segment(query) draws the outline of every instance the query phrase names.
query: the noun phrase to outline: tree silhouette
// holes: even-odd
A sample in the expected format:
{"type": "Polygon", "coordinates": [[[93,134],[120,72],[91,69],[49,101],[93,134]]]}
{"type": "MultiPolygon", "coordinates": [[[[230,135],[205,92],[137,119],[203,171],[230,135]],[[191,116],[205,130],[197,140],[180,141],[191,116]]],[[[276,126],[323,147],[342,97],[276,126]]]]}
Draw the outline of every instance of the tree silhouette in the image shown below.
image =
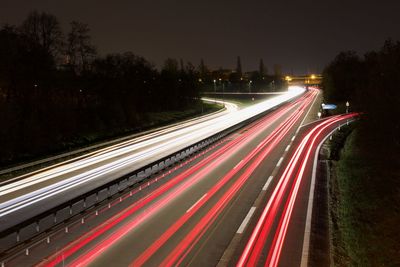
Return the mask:
{"type": "Polygon", "coordinates": [[[239,77],[241,78],[243,76],[242,69],[241,60],[239,55],[237,58],[237,62],[236,71],[239,77]]]}
{"type": "Polygon", "coordinates": [[[22,23],[21,28],[21,32],[31,40],[32,44],[38,44],[42,46],[44,50],[53,56],[58,56],[62,53],[63,41],[63,37],[60,25],[57,18],[53,15],[43,12],[40,13],[36,11],[32,11],[28,16],[26,20],[22,23]]]}
{"type": "Polygon", "coordinates": [[[91,43],[91,39],[89,34],[90,30],[87,24],[82,23],[80,22],[74,21],[70,23],[71,28],[68,34],[67,39],[66,49],[67,59],[67,63],[72,69],[76,73],[80,73],[80,72],[88,70],[89,64],[96,56],[96,51],[95,47],[91,43]]]}

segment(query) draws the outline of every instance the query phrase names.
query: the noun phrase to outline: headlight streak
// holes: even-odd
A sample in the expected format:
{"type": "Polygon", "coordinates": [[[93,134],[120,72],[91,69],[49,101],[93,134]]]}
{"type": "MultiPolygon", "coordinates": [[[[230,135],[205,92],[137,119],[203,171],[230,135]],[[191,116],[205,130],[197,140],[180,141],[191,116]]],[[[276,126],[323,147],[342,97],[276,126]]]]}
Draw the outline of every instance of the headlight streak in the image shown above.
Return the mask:
{"type": "Polygon", "coordinates": [[[7,200],[0,204],[0,218],[11,213],[47,199],[61,193],[98,179],[101,177],[109,176],[117,172],[131,172],[136,163],[156,156],[161,155],[178,148],[187,146],[229,127],[263,112],[297,96],[304,91],[298,89],[249,107],[242,110],[182,129],[162,135],[146,141],[114,150],[79,161],[60,166],[53,170],[48,170],[43,173],[39,173],[15,183],[6,185],[0,189],[0,194],[4,199],[8,195],[20,194],[20,196],[7,200]],[[73,175],[63,180],[27,193],[21,191],[31,188],[41,183],[47,182],[62,175],[73,175]],[[127,153],[144,146],[149,148],[134,155],[123,156],[127,153]],[[102,166],[96,167],[76,175],[72,172],[80,171],[83,168],[87,168],[94,164],[100,164],[101,162],[102,166]],[[120,159],[115,160],[116,157],[120,157],[120,159]],[[106,164],[102,164],[108,161],[110,161],[106,164]]]}
{"type": "Polygon", "coordinates": [[[194,174],[197,171],[206,166],[207,168],[196,174],[194,178],[189,182],[181,184],[178,188],[170,192],[161,200],[155,203],[144,212],[141,213],[140,216],[132,220],[128,227],[125,228],[118,233],[114,233],[112,238],[96,250],[95,248],[92,254],[87,256],[86,260],[81,262],[85,264],[98,255],[98,251],[103,251],[104,248],[110,246],[118,239],[123,236],[122,232],[125,233],[131,230],[144,221],[168,203],[187,188],[196,182],[196,179],[200,179],[206,173],[216,165],[224,158],[218,160],[218,157],[225,157],[232,153],[232,149],[239,150],[245,143],[243,142],[248,142],[247,137],[253,134],[255,134],[268,124],[275,120],[290,110],[305,97],[304,96],[295,102],[272,113],[268,116],[260,121],[256,122],[252,128],[243,135],[227,144],[223,147],[193,167],[189,169],[158,189],[143,198],[125,210],[119,215],[106,222],[100,227],[97,228],[83,239],[76,243],[68,249],[63,251],[52,257],[54,259],[47,262],[45,266],[53,266],[57,264],[64,258],[68,257],[93,240],[113,227],[124,219],[138,211],[152,201],[164,194],[174,186],[183,181],[189,176],[194,174]]]}
{"type": "Polygon", "coordinates": [[[197,241],[205,232],[221,211],[249,177],[252,172],[258,165],[284,136],[301,115],[304,108],[310,101],[308,99],[308,103],[304,103],[303,108],[295,113],[278,127],[251,152],[242,160],[212,188],[185,214],[177,221],[156,241],[131,264],[131,266],[141,266],[185,223],[208,201],[242,168],[259,153],[264,150],[263,154],[248,168],[246,172],[232,187],[217,203],[202,220],[186,237],[162,264],[162,266],[179,265],[180,262],[191,249],[197,241]]]}

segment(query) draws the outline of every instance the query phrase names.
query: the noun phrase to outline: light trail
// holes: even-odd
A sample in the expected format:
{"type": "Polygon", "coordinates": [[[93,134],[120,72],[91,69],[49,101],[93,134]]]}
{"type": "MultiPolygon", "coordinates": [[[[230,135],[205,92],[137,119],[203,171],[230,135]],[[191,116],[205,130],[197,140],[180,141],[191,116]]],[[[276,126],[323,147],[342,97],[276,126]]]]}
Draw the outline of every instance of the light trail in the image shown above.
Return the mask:
{"type": "MultiPolygon", "coordinates": [[[[278,126],[276,129],[242,160],[212,188],[208,191],[206,197],[202,198],[195,206],[190,209],[191,213],[185,214],[177,221],[155,242],[132,263],[131,266],[141,266],[185,223],[230,180],[241,169],[255,157],[258,153],[262,152],[252,164],[246,169],[244,173],[217,202],[217,203],[185,237],[167,258],[163,261],[162,266],[167,266],[178,265],[185,257],[194,245],[206,231],[219,214],[248,179],[252,173],[282,139],[301,116],[305,108],[312,100],[309,100],[304,102],[302,107],[295,113],[278,126]]],[[[314,93],[310,98],[315,97],[314,93]]]]}
{"type": "Polygon", "coordinates": [[[233,140],[217,151],[193,167],[189,169],[158,189],[144,197],[143,199],[134,204],[119,215],[105,222],[103,226],[97,228],[83,239],[75,243],[67,249],[61,251],[51,260],[46,263],[46,266],[53,266],[59,263],[62,259],[68,257],[93,240],[107,231],[151,202],[191,175],[207,165],[206,170],[202,170],[188,183],[181,184],[178,188],[173,191],[168,193],[169,195],[149,208],[138,217],[133,220],[127,227],[121,230],[123,234],[119,233],[113,233],[112,241],[104,242],[101,248],[94,249],[92,254],[87,256],[87,262],[99,255],[95,251],[102,251],[120,238],[127,232],[131,230],[147,219],[181,193],[216,166],[233,152],[228,152],[233,150],[237,151],[248,142],[248,136],[255,134],[267,125],[268,125],[293,108],[296,104],[302,100],[302,98],[293,103],[274,112],[265,118],[256,123],[243,135],[238,138],[233,140]],[[223,158],[218,159],[219,156],[223,158]]]}
{"type": "Polygon", "coordinates": [[[90,190],[91,181],[102,181],[106,182],[113,177],[116,172],[120,176],[131,172],[147,162],[148,160],[165,156],[173,151],[177,151],[230,127],[270,109],[303,93],[303,90],[298,89],[265,101],[247,108],[218,117],[211,120],[208,120],[158,136],[153,137],[134,144],[124,144],[123,147],[116,147],[104,150],[99,154],[47,170],[42,173],[38,173],[16,182],[2,186],[0,189],[0,217],[2,217],[40,202],[52,207],[60,200],[55,198],[56,195],[68,191],[73,195],[76,188],[86,188],[83,190],[90,190]],[[43,202],[51,197],[52,201],[48,202],[43,202]]]}
{"type": "Polygon", "coordinates": [[[260,259],[262,250],[264,246],[278,212],[278,207],[282,204],[285,192],[287,191],[290,180],[300,162],[302,162],[298,170],[290,192],[289,197],[285,205],[284,212],[278,225],[278,229],[274,239],[272,248],[268,255],[266,266],[277,266],[280,253],[282,248],[290,218],[307,162],[315,141],[324,130],[339,121],[355,116],[356,114],[341,116],[335,116],[320,123],[309,132],[299,145],[291,158],[282,175],[275,189],[261,215],[253,231],[236,266],[254,266],[258,264],[260,259]],[[306,149],[306,156],[303,155],[306,149]],[[310,143],[311,137],[314,137],[310,143]]]}
{"type": "Polygon", "coordinates": [[[302,159],[297,175],[296,173],[295,181],[290,192],[289,198],[286,202],[285,207],[283,212],[284,216],[282,216],[273,240],[272,248],[269,252],[265,266],[278,266],[280,256],[292,213],[293,209],[300,186],[307,164],[309,164],[310,155],[313,150],[318,139],[327,128],[335,123],[351,118],[358,114],[350,114],[338,118],[334,121],[324,126],[318,130],[316,134],[311,133],[305,138],[305,142],[308,142],[307,146],[307,150],[305,155],[302,159]],[[311,142],[308,140],[312,138],[311,142]]]}

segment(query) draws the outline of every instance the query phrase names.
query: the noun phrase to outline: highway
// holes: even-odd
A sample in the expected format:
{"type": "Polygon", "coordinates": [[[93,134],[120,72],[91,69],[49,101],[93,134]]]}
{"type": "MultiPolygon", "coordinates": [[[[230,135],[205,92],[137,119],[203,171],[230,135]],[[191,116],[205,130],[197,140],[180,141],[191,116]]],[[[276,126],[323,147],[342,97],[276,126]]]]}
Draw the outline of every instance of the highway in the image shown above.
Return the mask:
{"type": "Polygon", "coordinates": [[[349,114],[330,117],[308,125],[300,133],[293,145],[293,149],[282,163],[284,167],[276,174],[278,178],[275,182],[267,196],[259,195],[259,210],[249,228],[244,233],[241,242],[235,247],[236,251],[230,262],[240,266],[308,266],[309,247],[314,189],[316,174],[316,163],[320,145],[336,128],[354,118],[358,114],[349,114]]]}
{"type": "Polygon", "coordinates": [[[153,162],[200,141],[210,136],[250,118],[302,94],[304,90],[295,88],[286,93],[241,110],[237,110],[233,105],[228,105],[228,112],[221,115],[217,114],[211,118],[207,117],[190,121],[185,124],[179,125],[130,140],[97,151],[62,164],[19,177],[10,183],[2,184],[0,188],[0,231],[1,231],[85,193],[153,162]]]}
{"type": "Polygon", "coordinates": [[[254,203],[262,191],[269,200],[273,195],[272,190],[279,187],[278,179],[270,177],[276,170],[287,165],[281,155],[292,152],[288,148],[300,126],[313,106],[318,90],[311,90],[299,98],[283,106],[226,138],[191,162],[184,162],[171,173],[164,173],[154,178],[156,182],[145,190],[129,192],[116,212],[105,214],[90,214],[85,218],[85,226],[76,225],[75,230],[57,234],[57,238],[52,238],[52,246],[42,243],[30,249],[30,256],[15,257],[12,265],[25,264],[30,265],[39,259],[41,266],[67,265],[76,266],[140,266],[175,265],[210,266],[229,264],[238,259],[249,235],[251,227],[258,216],[260,208],[253,209],[254,203]],[[254,216],[248,216],[249,210],[253,210],[254,216]]]}
{"type": "Polygon", "coordinates": [[[284,102],[294,98],[303,93],[300,88],[286,93],[249,107],[239,110],[230,107],[231,112],[216,117],[190,121],[187,125],[180,125],[164,130],[160,133],[151,133],[133,140],[97,151],[88,156],[24,176],[11,183],[3,184],[0,189],[0,232],[16,224],[52,208],[120,177],[193,144],[276,106],[284,102]]]}

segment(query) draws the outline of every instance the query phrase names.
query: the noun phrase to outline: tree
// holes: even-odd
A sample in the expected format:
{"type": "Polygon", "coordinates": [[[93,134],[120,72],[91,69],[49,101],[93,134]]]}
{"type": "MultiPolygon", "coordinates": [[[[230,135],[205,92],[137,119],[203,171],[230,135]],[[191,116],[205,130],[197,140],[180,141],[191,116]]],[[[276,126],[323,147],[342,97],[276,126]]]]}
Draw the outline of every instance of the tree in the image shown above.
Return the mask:
{"type": "Polygon", "coordinates": [[[87,24],[75,21],[70,23],[71,29],[68,35],[66,52],[68,57],[68,64],[71,66],[75,73],[79,73],[83,71],[87,71],[89,67],[90,62],[94,59],[96,55],[96,51],[95,47],[91,43],[91,38],[89,34],[90,30],[87,24]]]}
{"type": "Polygon", "coordinates": [[[208,71],[207,67],[206,67],[203,59],[202,58],[200,62],[199,69],[200,77],[203,79],[205,79],[206,75],[207,75],[208,71]]]}
{"type": "Polygon", "coordinates": [[[276,78],[281,77],[282,75],[282,69],[281,65],[277,64],[274,64],[274,76],[276,76],[276,78]]]}
{"type": "Polygon", "coordinates": [[[266,75],[267,75],[267,71],[264,64],[263,59],[260,59],[259,69],[259,73],[262,78],[266,75]]]}
{"type": "Polygon", "coordinates": [[[242,73],[242,68],[240,56],[238,56],[237,59],[237,64],[236,71],[239,77],[241,78],[243,74],[242,73]]]}
{"type": "Polygon", "coordinates": [[[63,40],[63,36],[60,25],[57,18],[53,15],[44,12],[40,13],[36,11],[32,11],[28,16],[22,24],[20,28],[22,33],[26,35],[33,43],[36,43],[43,47],[46,52],[55,57],[59,56],[62,52],[63,40]]]}

